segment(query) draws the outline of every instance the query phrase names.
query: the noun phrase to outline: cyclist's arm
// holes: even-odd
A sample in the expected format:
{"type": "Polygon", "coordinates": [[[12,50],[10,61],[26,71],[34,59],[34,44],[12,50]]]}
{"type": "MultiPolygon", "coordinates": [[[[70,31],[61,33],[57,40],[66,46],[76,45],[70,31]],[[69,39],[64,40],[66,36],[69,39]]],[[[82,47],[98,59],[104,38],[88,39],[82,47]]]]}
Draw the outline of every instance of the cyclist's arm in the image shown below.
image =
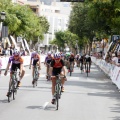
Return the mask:
{"type": "Polygon", "coordinates": [[[66,73],[66,69],[64,65],[63,67],[63,74],[65,77],[66,73]]]}
{"type": "Polygon", "coordinates": [[[53,67],[50,67],[49,71],[49,75],[52,76],[53,67]]]}
{"type": "Polygon", "coordinates": [[[31,66],[32,62],[32,56],[30,60],[30,65],[28,66],[31,66]]]}
{"type": "Polygon", "coordinates": [[[7,72],[11,64],[12,63],[8,63],[5,71],[7,72]]]}
{"type": "Polygon", "coordinates": [[[38,63],[40,68],[41,70],[41,66],[40,57],[38,63]]]}
{"type": "Polygon", "coordinates": [[[23,64],[21,62],[20,64],[20,73],[22,73],[23,68],[23,64]]]}
{"type": "Polygon", "coordinates": [[[10,57],[5,71],[7,73],[8,70],[10,66],[13,59],[10,57]]]}
{"type": "Polygon", "coordinates": [[[52,76],[53,68],[55,61],[51,61],[50,68],[49,67],[49,72],[48,72],[50,76],[52,76]]]}

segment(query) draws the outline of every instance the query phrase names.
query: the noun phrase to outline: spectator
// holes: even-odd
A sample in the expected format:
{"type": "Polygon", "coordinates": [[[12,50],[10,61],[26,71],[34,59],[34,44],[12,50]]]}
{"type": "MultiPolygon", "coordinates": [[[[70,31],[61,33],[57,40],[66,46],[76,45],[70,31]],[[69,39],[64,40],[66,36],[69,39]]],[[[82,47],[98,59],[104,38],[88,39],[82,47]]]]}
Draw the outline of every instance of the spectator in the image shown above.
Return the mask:
{"type": "Polygon", "coordinates": [[[0,54],[2,54],[3,49],[0,43],[0,54]]]}
{"type": "Polygon", "coordinates": [[[21,52],[21,56],[25,56],[25,50],[22,50],[21,52]]]}
{"type": "Polygon", "coordinates": [[[10,56],[14,55],[13,54],[13,49],[11,45],[10,50],[10,56]]]}
{"type": "Polygon", "coordinates": [[[0,76],[1,74],[2,64],[2,60],[0,56],[0,76]]]}
{"type": "Polygon", "coordinates": [[[117,66],[120,67],[120,50],[118,53],[117,51],[117,56],[116,56],[112,59],[112,63],[117,66]]]}

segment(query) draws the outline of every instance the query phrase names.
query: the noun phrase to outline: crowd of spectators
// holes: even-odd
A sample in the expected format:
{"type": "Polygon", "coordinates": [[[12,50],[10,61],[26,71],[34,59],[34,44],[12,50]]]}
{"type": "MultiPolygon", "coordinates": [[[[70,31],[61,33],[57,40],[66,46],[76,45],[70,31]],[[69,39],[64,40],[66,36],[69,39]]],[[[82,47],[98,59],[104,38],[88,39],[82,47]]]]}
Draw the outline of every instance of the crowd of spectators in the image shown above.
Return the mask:
{"type": "MultiPolygon", "coordinates": [[[[3,56],[12,56],[13,55],[13,51],[17,48],[15,48],[12,46],[7,48],[3,48],[0,44],[0,55],[3,56]]],[[[21,56],[25,56],[29,55],[29,53],[27,49],[23,50],[22,48],[20,51],[21,56]]]]}
{"type": "Polygon", "coordinates": [[[112,53],[114,52],[107,52],[107,54],[105,60],[107,63],[114,64],[116,66],[120,67],[120,51],[117,52],[116,50],[116,52],[112,53]]]}

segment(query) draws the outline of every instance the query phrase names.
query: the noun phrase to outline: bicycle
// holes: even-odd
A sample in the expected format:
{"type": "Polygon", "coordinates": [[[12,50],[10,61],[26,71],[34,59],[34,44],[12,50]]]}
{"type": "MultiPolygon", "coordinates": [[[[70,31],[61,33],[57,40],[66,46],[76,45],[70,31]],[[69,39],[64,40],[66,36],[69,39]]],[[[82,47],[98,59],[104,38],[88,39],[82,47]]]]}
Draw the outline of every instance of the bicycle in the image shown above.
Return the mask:
{"type": "Polygon", "coordinates": [[[86,70],[87,76],[88,78],[89,67],[88,69],[89,62],[86,62],[86,70]]]}
{"type": "Polygon", "coordinates": [[[39,77],[38,66],[36,65],[34,66],[33,79],[33,87],[37,86],[37,82],[39,77]]]}
{"type": "Polygon", "coordinates": [[[83,69],[84,69],[83,65],[84,64],[80,62],[80,69],[82,74],[83,69]]]}
{"type": "Polygon", "coordinates": [[[56,80],[55,91],[54,96],[55,98],[56,110],[58,110],[59,104],[59,100],[61,97],[61,93],[62,87],[61,82],[61,78],[64,78],[65,76],[56,75],[55,78],[56,76],[56,80]]]}
{"type": "MultiPolygon", "coordinates": [[[[15,94],[17,94],[17,90],[18,88],[17,83],[18,85],[18,79],[17,70],[13,71],[12,72],[12,76],[11,81],[9,85],[8,98],[8,102],[12,101],[11,100],[12,94],[13,96],[13,100],[15,100],[15,94]]],[[[20,77],[20,74],[19,75],[20,77]]]]}
{"type": "Polygon", "coordinates": [[[70,62],[70,70],[69,68],[70,72],[70,77],[72,75],[73,67],[72,62],[70,62]]]}
{"type": "MultiPolygon", "coordinates": [[[[47,81],[50,81],[50,75],[47,73],[46,77],[47,81]]],[[[47,68],[48,66],[47,70],[48,69],[47,71],[49,71],[50,66],[51,65],[47,63],[47,68]]]]}

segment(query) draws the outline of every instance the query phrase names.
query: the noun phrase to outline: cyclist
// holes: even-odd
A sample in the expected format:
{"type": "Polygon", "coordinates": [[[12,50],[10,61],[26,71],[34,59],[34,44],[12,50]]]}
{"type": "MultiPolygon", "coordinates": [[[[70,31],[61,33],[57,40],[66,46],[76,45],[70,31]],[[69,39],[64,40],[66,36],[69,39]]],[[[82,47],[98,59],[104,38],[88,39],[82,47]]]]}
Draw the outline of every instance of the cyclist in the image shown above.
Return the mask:
{"type": "MultiPolygon", "coordinates": [[[[55,101],[54,95],[56,82],[56,78],[54,76],[58,75],[59,74],[65,76],[65,69],[64,62],[61,58],[61,57],[60,53],[55,53],[54,55],[54,59],[52,60],[49,73],[52,77],[51,76],[52,84],[52,94],[53,98],[51,102],[53,105],[55,101]]],[[[61,82],[62,86],[62,90],[63,90],[63,86],[65,79],[66,78],[62,78],[61,82]]]]}
{"type": "Polygon", "coordinates": [[[74,68],[75,60],[74,54],[72,52],[69,58],[68,57],[68,61],[69,71],[70,69],[70,64],[72,64],[72,68],[74,68]]]}
{"type": "Polygon", "coordinates": [[[85,72],[90,72],[91,63],[92,61],[91,62],[91,57],[87,54],[85,57],[84,62],[85,60],[85,71],[86,69],[86,62],[90,63],[88,65],[88,71],[85,72]]]}
{"type": "Polygon", "coordinates": [[[80,63],[79,59],[80,57],[78,53],[75,57],[76,65],[78,68],[80,64],[80,63]]]}
{"type": "Polygon", "coordinates": [[[50,64],[53,59],[52,54],[51,56],[51,52],[48,52],[47,56],[46,56],[44,64],[45,64],[47,68],[46,71],[46,76],[47,74],[46,78],[47,78],[49,74],[49,70],[50,64]]]}
{"type": "Polygon", "coordinates": [[[81,68],[79,69],[83,70],[84,57],[82,54],[81,57],[79,59],[80,65],[81,63],[81,68]]]}
{"type": "Polygon", "coordinates": [[[68,60],[70,56],[70,52],[67,52],[64,57],[65,63],[66,68],[67,66],[67,70],[69,66],[68,63],[69,63],[68,60]]]}
{"type": "MultiPolygon", "coordinates": [[[[38,69],[39,71],[38,72],[40,76],[41,65],[40,60],[40,56],[35,50],[31,55],[30,63],[29,67],[31,70],[31,65],[33,65],[32,70],[32,77],[34,73],[34,68],[37,64],[39,66],[38,69]]],[[[34,84],[34,80],[33,79],[32,84],[34,84]]]]}
{"type": "MultiPolygon", "coordinates": [[[[20,77],[18,81],[17,86],[20,87],[21,83],[21,79],[22,79],[25,73],[25,70],[23,64],[23,59],[20,55],[20,52],[17,50],[16,49],[13,53],[13,56],[10,57],[8,62],[7,67],[4,74],[6,77],[7,73],[7,72],[11,64],[10,75],[10,79],[9,84],[11,84],[11,78],[13,73],[11,72],[14,71],[18,68],[20,69],[20,77]]],[[[7,97],[9,94],[11,93],[7,93],[7,97]]]]}

